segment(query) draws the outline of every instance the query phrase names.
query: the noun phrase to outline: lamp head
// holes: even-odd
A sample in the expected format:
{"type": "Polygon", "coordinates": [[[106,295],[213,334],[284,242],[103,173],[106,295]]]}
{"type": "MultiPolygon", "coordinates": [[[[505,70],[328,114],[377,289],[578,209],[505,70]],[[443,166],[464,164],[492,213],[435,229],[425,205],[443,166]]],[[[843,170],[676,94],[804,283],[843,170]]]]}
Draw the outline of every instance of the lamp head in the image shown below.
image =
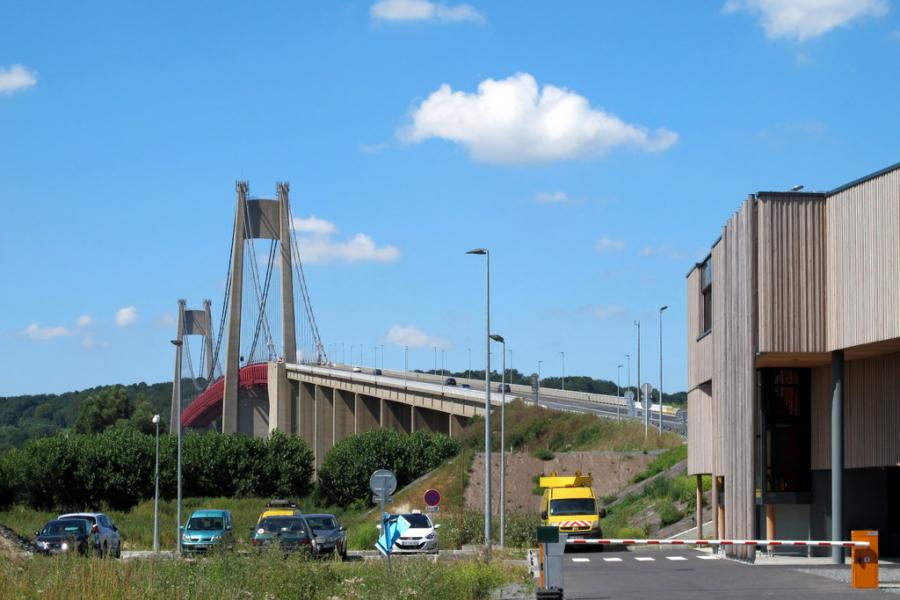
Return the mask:
{"type": "Polygon", "coordinates": [[[660,307],[659,311],[661,312],[665,311],[668,307],[667,305],[664,305],[660,307]]]}
{"type": "Polygon", "coordinates": [[[160,415],[157,414],[152,417],[152,423],[154,424],[158,424],[160,420],[160,415]]]}
{"type": "Polygon", "coordinates": [[[492,334],[488,337],[490,337],[490,339],[499,343],[505,343],[505,339],[500,335],[496,334],[492,334]]]}
{"type": "Polygon", "coordinates": [[[483,255],[484,255],[488,254],[488,250],[484,248],[478,248],[466,252],[466,254],[483,255]]]}

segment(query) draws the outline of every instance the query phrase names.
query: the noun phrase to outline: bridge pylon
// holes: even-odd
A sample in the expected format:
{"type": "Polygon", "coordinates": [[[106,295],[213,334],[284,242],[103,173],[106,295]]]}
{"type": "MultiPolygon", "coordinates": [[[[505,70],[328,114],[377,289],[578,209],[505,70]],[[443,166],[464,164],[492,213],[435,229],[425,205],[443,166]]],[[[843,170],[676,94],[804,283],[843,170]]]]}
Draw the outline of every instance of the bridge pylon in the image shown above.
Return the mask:
{"type": "Polygon", "coordinates": [[[180,387],[174,384],[182,378],[181,367],[183,342],[186,335],[200,335],[203,339],[205,363],[201,365],[202,372],[198,374],[206,379],[207,384],[212,381],[215,373],[215,361],[213,351],[213,337],[214,333],[211,312],[211,301],[206,298],[203,302],[203,309],[186,309],[186,300],[180,299],[178,303],[177,332],[175,340],[178,345],[173,383],[173,389],[170,418],[170,433],[176,433],[176,426],[180,413],[180,399],[176,397],[176,390],[180,387]]]}
{"type": "MultiPolygon", "coordinates": [[[[239,385],[241,322],[245,242],[256,239],[268,239],[278,241],[281,284],[281,314],[283,338],[283,360],[290,363],[296,362],[297,356],[293,285],[292,246],[292,227],[289,202],[289,184],[277,183],[277,199],[248,199],[249,185],[247,181],[238,181],[236,185],[236,206],[228,299],[227,345],[222,413],[222,433],[236,433],[245,427],[239,427],[239,385]]],[[[252,434],[252,430],[243,432],[252,434]]]]}

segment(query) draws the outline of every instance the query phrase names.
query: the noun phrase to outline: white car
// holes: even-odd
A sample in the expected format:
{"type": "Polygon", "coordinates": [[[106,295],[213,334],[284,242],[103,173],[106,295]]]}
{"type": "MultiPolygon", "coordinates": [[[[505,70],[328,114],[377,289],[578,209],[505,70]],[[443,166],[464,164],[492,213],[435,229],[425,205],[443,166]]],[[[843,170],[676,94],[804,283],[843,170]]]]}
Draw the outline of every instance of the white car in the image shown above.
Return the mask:
{"type": "Polygon", "coordinates": [[[354,366],[352,370],[353,372],[358,373],[362,371],[361,367],[357,366],[354,366]]]}
{"type": "Polygon", "coordinates": [[[427,515],[419,513],[408,513],[410,514],[395,515],[392,520],[400,516],[411,525],[393,544],[392,553],[423,553],[438,554],[438,541],[437,530],[441,524],[434,524],[427,515]]]}

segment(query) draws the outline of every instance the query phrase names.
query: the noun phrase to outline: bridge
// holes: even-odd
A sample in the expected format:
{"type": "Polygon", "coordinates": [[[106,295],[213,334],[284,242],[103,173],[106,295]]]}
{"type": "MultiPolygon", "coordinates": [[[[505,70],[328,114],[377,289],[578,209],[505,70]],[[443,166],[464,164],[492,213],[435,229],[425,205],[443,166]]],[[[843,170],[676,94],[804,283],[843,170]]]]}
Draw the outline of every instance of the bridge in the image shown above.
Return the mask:
{"type": "MultiPolygon", "coordinates": [[[[321,341],[301,263],[301,249],[294,235],[288,184],[277,184],[275,200],[250,198],[248,182],[236,183],[236,206],[222,314],[217,333],[214,329],[210,300],[205,300],[202,309],[188,309],[185,300],[179,300],[176,339],[172,342],[177,346],[172,407],[172,428],[180,421],[183,427],[215,430],[261,437],[278,430],[303,437],[314,451],[317,468],[329,449],[347,436],[384,426],[408,433],[423,430],[455,436],[471,417],[484,415],[484,382],[457,378],[458,385],[445,385],[445,378],[434,374],[356,368],[330,362],[321,341]],[[195,335],[201,338],[199,366],[196,372],[189,342],[195,335]],[[245,279],[250,283],[250,294],[244,292],[245,279]],[[298,321],[294,306],[302,307],[298,321]]],[[[591,413],[610,418],[633,418],[641,415],[621,397],[541,388],[537,394],[530,386],[512,385],[506,399],[521,398],[555,409],[591,413]]],[[[683,414],[663,413],[664,427],[675,430],[684,425],[683,414]]],[[[492,394],[492,406],[500,406],[502,394],[492,394]]]]}

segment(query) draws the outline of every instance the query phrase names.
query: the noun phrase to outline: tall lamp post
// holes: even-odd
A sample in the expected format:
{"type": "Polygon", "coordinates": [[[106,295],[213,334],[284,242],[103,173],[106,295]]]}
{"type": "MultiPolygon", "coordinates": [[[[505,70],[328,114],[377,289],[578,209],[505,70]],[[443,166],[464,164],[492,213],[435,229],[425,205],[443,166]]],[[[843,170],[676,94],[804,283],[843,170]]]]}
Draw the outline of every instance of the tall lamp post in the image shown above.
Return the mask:
{"type": "Polygon", "coordinates": [[[155,462],[155,483],[154,506],[153,537],[153,551],[159,553],[159,547],[158,525],[159,507],[159,429],[160,415],[157,414],[152,417],[152,422],[155,426],[156,435],[155,440],[156,449],[155,462]]]}
{"type": "Polygon", "coordinates": [[[626,389],[630,390],[631,386],[631,382],[630,375],[631,377],[630,358],[630,354],[625,354],[625,356],[627,360],[627,387],[626,389]]]}
{"type": "Polygon", "coordinates": [[[502,344],[503,350],[503,362],[501,380],[501,401],[500,426],[500,521],[499,544],[501,548],[505,547],[505,405],[506,401],[505,397],[506,379],[506,350],[505,339],[499,335],[495,334],[490,336],[491,339],[502,344]]]}
{"type": "Polygon", "coordinates": [[[485,256],[486,262],[486,327],[485,350],[485,403],[484,407],[485,425],[485,486],[485,513],[484,528],[485,552],[488,559],[490,558],[492,541],[491,537],[492,531],[491,478],[491,404],[490,377],[490,263],[490,257],[489,250],[484,248],[478,248],[465,252],[469,254],[485,256]]]}
{"type": "Polygon", "coordinates": [[[659,350],[660,354],[659,361],[660,372],[659,385],[659,433],[662,434],[663,414],[663,359],[662,336],[662,314],[669,306],[664,305],[659,308],[659,350]]]}
{"type": "Polygon", "coordinates": [[[183,341],[180,339],[170,341],[176,347],[176,374],[173,393],[175,400],[175,414],[177,434],[177,463],[176,468],[177,490],[177,507],[176,511],[177,525],[177,554],[181,556],[182,550],[182,438],[181,409],[181,369],[183,341]]]}
{"type": "Polygon", "coordinates": [[[539,359],[538,364],[538,379],[537,384],[538,384],[536,396],[536,406],[537,404],[539,407],[540,397],[541,372],[541,365],[543,361],[539,359]]]}
{"type": "MultiPolygon", "coordinates": [[[[624,366],[620,364],[617,367],[617,399],[621,399],[620,377],[621,373],[621,368],[624,366]]],[[[617,404],[617,420],[621,419],[620,418],[620,404],[617,404]]]]}
{"type": "Polygon", "coordinates": [[[565,353],[566,352],[562,351],[560,352],[562,359],[562,372],[561,385],[562,391],[565,391],[565,353]]]}
{"type": "Polygon", "coordinates": [[[468,348],[468,362],[467,379],[471,379],[471,348],[468,348]]]}
{"type": "Polygon", "coordinates": [[[642,401],[641,378],[641,328],[639,320],[635,320],[634,324],[637,328],[637,396],[643,410],[643,418],[645,426],[645,439],[647,438],[649,426],[649,396],[646,407],[642,401]]]}

